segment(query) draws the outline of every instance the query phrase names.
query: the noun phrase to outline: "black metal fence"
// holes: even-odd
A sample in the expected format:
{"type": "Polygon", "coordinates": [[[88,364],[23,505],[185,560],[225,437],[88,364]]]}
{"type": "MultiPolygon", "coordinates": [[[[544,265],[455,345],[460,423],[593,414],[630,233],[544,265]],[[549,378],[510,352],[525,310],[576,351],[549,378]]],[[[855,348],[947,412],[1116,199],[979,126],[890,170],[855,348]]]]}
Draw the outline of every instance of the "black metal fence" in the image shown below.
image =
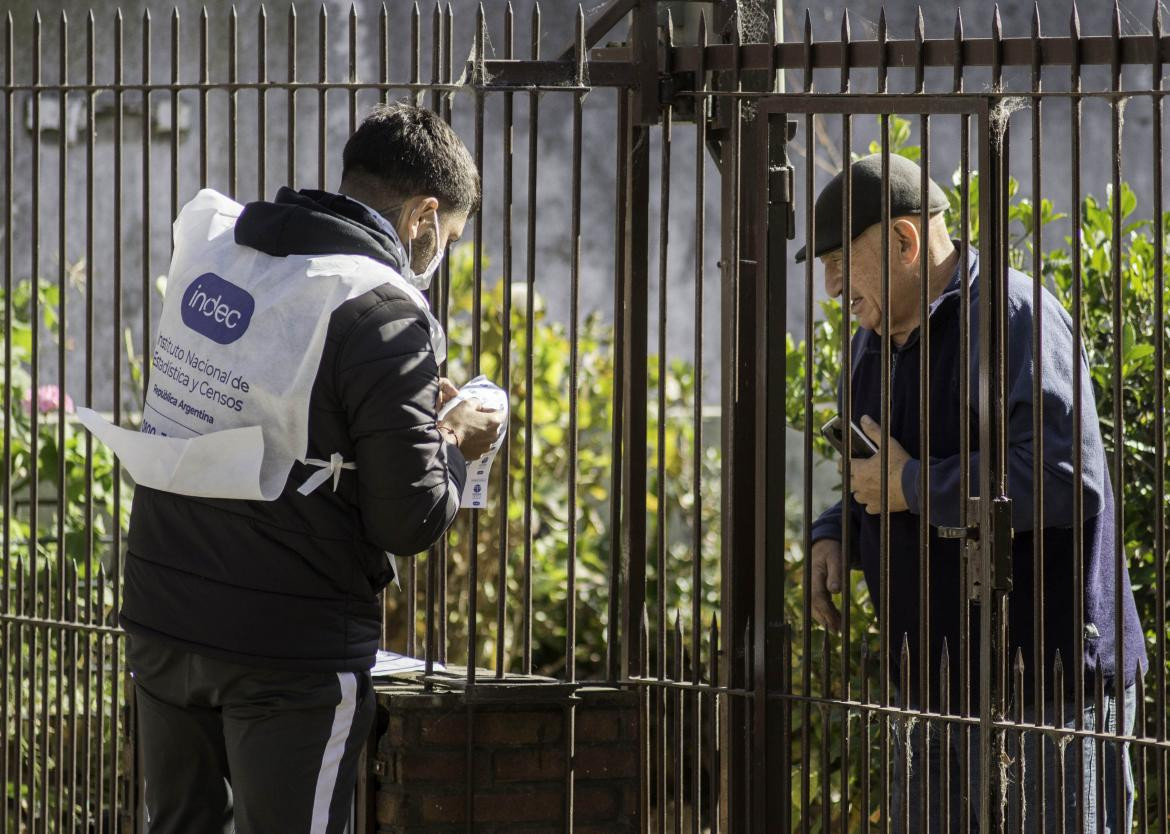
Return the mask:
{"type": "MultiPolygon", "coordinates": [[[[1121,774],[1120,744],[1133,756],[1137,831],[1170,829],[1166,590],[1166,311],[1162,157],[1162,63],[1170,47],[1156,13],[1148,32],[1123,34],[1117,6],[1110,35],[1082,35],[1075,12],[1060,36],[1044,35],[1038,13],[1029,37],[967,37],[960,17],[946,36],[890,40],[883,15],[874,39],[854,40],[847,11],[832,38],[776,38],[775,20],[746,2],[675,4],[676,28],[654,1],[619,0],[587,17],[581,9],[549,50],[550,5],[475,15],[469,51],[461,51],[452,4],[351,10],[340,24],[324,9],[131,18],[105,11],[81,21],[9,16],[5,24],[3,599],[3,831],[128,830],[136,818],[133,733],[116,612],[129,489],[113,460],[70,420],[71,397],[135,426],[171,217],[205,184],[241,200],[264,197],[277,184],[329,186],[342,140],[371,102],[402,95],[430,105],[464,132],[489,186],[469,257],[449,257],[433,300],[452,340],[451,376],[490,373],[514,398],[510,438],[498,458],[494,507],[466,515],[434,552],[403,560],[403,591],[387,591],[385,646],[425,658],[429,683],[495,693],[542,676],[573,684],[599,679],[641,691],[646,735],[641,801],[647,826],[658,831],[923,831],[945,819],[953,830],[1084,830],[1086,787],[1105,806],[1099,759],[1121,774]],[[940,524],[924,499],[908,549],[883,476],[870,586],[850,571],[858,534],[845,504],[840,633],[813,623],[812,521],[852,474],[847,460],[838,475],[816,430],[838,408],[837,378],[853,379],[850,319],[833,300],[817,312],[819,264],[792,265],[787,240],[816,238],[812,200],[829,175],[871,143],[887,171],[892,154],[908,154],[950,191],[949,230],[983,275],[1031,274],[1030,344],[1016,345],[1009,279],[960,284],[955,390],[960,492],[940,524]],[[1078,392],[1092,391],[1108,459],[1114,528],[1106,600],[1125,601],[1128,565],[1149,665],[1128,705],[1103,669],[1079,661],[1098,627],[1082,603],[1092,550],[1078,534],[1058,553],[1038,534],[1026,567],[1015,559],[1012,502],[1028,501],[1034,530],[1046,530],[1044,437],[1089,433],[1078,392]],[[1042,369],[1050,293],[1071,315],[1070,423],[1038,406],[1019,418],[1010,403],[1044,402],[1043,372],[1023,392],[1007,390],[1013,348],[1042,369]],[[914,629],[896,632],[891,573],[916,577],[914,629]],[[1013,455],[1027,440],[1033,489],[1021,497],[1013,455]],[[930,617],[956,611],[957,642],[938,639],[930,617]],[[615,130],[608,163],[588,140],[596,123],[615,130]],[[1052,634],[1053,612],[1072,609],[1073,634],[1052,634]],[[934,769],[930,744],[956,750],[934,769]],[[717,363],[703,333],[718,323],[717,363]],[[620,23],[621,45],[596,47],[620,23]],[[1074,655],[1045,659],[1069,641],[1074,655]]],[[[953,419],[925,405],[934,367],[928,327],[918,355],[918,460],[936,459],[931,429],[953,419]]],[[[882,470],[888,472],[897,344],[883,336],[878,347],[882,470]]],[[[1070,529],[1097,516],[1083,505],[1086,460],[1072,443],[1070,529]]],[[[890,334],[891,266],[881,259],[882,333],[890,334]]],[[[915,308],[926,319],[932,304],[924,259],[915,308]]],[[[845,253],[840,283],[850,298],[853,266],[845,253]]],[[[919,493],[932,496],[931,466],[921,467],[919,493]]],[[[888,249],[894,219],[886,211],[879,242],[888,249]]],[[[850,384],[838,406],[856,417],[850,384]]]]}

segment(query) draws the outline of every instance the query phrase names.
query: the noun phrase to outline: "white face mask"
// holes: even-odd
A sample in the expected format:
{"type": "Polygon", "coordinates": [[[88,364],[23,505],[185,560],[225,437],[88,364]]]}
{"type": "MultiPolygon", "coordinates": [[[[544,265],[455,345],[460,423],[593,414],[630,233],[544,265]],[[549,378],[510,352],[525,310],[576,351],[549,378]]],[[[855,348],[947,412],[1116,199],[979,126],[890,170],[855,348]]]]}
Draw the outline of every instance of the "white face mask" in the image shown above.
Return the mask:
{"type": "Polygon", "coordinates": [[[443,258],[443,249],[439,247],[439,218],[437,209],[433,211],[435,232],[435,251],[429,263],[421,272],[415,273],[412,268],[413,258],[412,245],[413,241],[408,241],[408,256],[403,276],[412,286],[421,291],[428,290],[443,258]]]}

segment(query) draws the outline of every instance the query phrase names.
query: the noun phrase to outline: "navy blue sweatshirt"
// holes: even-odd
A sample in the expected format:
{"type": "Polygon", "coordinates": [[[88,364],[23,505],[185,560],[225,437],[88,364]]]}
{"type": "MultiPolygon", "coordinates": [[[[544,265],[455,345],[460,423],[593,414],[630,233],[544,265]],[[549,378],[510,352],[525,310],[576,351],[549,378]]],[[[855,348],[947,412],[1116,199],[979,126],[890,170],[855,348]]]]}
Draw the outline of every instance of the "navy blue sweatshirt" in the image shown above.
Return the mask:
{"type": "MultiPolygon", "coordinates": [[[[1033,509],[1033,438],[1033,283],[1030,277],[1009,269],[1006,318],[1007,492],[1012,501],[1013,547],[1013,585],[1008,604],[1008,656],[1014,661],[1018,648],[1025,662],[1026,692],[1030,698],[1035,667],[1033,595],[1035,536],[1042,536],[1044,612],[1039,621],[1043,630],[1046,691],[1050,691],[1055,654],[1060,651],[1070,691],[1074,681],[1075,603],[1083,605],[1085,680],[1090,684],[1098,662],[1110,687],[1117,674],[1117,640],[1124,641],[1124,681],[1128,686],[1149,665],[1127,571],[1122,572],[1119,591],[1114,570],[1115,519],[1111,485],[1086,357],[1081,351],[1081,443],[1084,523],[1079,531],[1073,529],[1073,330],[1070,315],[1049,291],[1042,291],[1043,529],[1037,532],[1033,509]],[[1073,547],[1078,534],[1083,544],[1084,599],[1074,600],[1073,547]],[[1116,605],[1123,609],[1123,634],[1116,634],[1116,605]]],[[[938,527],[958,525],[960,517],[960,326],[962,257],[951,280],[930,310],[930,461],[930,599],[927,635],[931,674],[931,704],[937,707],[939,663],[944,639],[948,646],[951,665],[951,705],[958,705],[960,617],[967,598],[961,584],[960,542],[938,537],[938,527]]],[[[919,570],[921,504],[920,343],[918,329],[901,346],[892,346],[890,433],[912,457],[903,470],[902,487],[910,511],[890,514],[889,572],[891,669],[898,669],[903,634],[908,638],[911,654],[912,701],[917,695],[920,651],[919,570]]],[[[881,423],[881,336],[861,328],[852,339],[852,419],[858,423],[864,414],[881,423]]],[[[978,381],[979,377],[978,256],[969,255],[970,308],[969,495],[979,496],[978,381]]],[[[860,566],[876,606],[880,601],[880,515],[870,515],[850,496],[850,522],[853,526],[851,562],[860,566]]],[[[812,539],[842,539],[842,502],[835,503],[813,524],[812,539]]],[[[967,681],[977,681],[979,607],[971,605],[970,646],[972,662],[967,681]]],[[[971,702],[978,702],[977,685],[968,685],[971,702]]]]}

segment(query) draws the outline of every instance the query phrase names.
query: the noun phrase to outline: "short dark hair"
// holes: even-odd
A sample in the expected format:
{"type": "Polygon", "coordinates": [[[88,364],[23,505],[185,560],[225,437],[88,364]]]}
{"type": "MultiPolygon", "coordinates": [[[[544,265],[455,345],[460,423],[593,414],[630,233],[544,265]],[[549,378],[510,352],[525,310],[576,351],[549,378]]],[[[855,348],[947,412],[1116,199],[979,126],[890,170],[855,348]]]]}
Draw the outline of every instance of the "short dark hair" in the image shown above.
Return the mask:
{"type": "Polygon", "coordinates": [[[343,174],[360,173],[378,178],[387,189],[402,199],[424,194],[438,197],[441,208],[472,213],[479,208],[481,197],[480,175],[468,150],[451,127],[432,111],[404,102],[377,104],[346,143],[343,153],[343,174]]]}

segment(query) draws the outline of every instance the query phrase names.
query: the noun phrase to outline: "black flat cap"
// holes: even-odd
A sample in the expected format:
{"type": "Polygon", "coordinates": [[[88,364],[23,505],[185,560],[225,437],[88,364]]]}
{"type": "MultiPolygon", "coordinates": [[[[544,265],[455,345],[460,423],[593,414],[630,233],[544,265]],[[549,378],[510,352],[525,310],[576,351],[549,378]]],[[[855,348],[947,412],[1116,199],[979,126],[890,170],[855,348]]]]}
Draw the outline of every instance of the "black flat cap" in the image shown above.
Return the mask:
{"type": "MultiPolygon", "coordinates": [[[[857,160],[851,164],[852,235],[855,239],[870,227],[881,222],[882,170],[881,154],[873,154],[857,160]]],[[[817,197],[814,210],[815,228],[814,257],[819,257],[842,247],[843,184],[844,172],[840,172],[828,183],[817,197]]],[[[916,163],[898,154],[889,154],[890,218],[919,214],[921,210],[921,169],[916,163]]],[[[928,213],[932,215],[945,210],[949,205],[946,194],[933,180],[929,180],[928,193],[928,213]]],[[[801,247],[794,259],[799,263],[805,260],[806,247],[801,247]]]]}

